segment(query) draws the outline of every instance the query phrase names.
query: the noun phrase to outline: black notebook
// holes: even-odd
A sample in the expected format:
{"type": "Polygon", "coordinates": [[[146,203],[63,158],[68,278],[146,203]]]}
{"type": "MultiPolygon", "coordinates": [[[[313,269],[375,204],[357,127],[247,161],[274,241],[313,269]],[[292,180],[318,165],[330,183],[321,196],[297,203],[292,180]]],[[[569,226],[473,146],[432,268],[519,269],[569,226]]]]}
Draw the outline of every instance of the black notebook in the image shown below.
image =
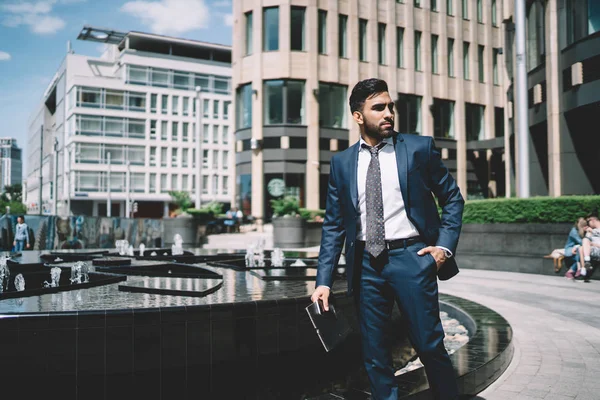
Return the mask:
{"type": "Polygon", "coordinates": [[[329,311],[325,311],[321,301],[310,304],[306,309],[309,316],[318,336],[327,352],[329,352],[342,342],[351,332],[351,328],[346,318],[340,310],[336,310],[333,304],[329,303],[329,311]]]}

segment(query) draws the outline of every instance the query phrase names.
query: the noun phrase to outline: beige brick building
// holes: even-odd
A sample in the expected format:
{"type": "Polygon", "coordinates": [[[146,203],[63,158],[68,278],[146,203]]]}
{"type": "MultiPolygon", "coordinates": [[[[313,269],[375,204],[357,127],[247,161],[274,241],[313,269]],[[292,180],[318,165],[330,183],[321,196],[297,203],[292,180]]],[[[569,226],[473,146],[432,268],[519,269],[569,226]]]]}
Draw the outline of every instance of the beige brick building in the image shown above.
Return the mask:
{"type": "Polygon", "coordinates": [[[346,148],[358,139],[359,133],[349,111],[348,100],[352,88],[359,80],[372,77],[384,78],[396,103],[396,130],[406,133],[435,136],[446,163],[457,179],[464,196],[470,198],[504,196],[507,189],[505,147],[509,144],[504,134],[509,118],[504,112],[508,81],[505,75],[504,58],[503,0],[239,0],[233,2],[234,21],[232,59],[232,85],[236,90],[236,197],[245,212],[269,220],[271,213],[268,201],[285,193],[299,196],[302,206],[311,209],[324,208],[330,159],[333,154],[346,148]]]}

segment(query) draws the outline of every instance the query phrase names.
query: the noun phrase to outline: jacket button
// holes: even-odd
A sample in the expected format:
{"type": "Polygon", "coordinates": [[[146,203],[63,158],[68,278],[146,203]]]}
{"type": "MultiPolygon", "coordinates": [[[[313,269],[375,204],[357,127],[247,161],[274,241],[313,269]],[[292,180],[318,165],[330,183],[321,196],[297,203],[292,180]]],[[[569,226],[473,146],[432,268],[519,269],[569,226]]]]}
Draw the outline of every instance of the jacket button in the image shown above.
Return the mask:
{"type": "Polygon", "coordinates": [[[352,241],[350,244],[350,247],[353,247],[354,243],[352,241]]]}

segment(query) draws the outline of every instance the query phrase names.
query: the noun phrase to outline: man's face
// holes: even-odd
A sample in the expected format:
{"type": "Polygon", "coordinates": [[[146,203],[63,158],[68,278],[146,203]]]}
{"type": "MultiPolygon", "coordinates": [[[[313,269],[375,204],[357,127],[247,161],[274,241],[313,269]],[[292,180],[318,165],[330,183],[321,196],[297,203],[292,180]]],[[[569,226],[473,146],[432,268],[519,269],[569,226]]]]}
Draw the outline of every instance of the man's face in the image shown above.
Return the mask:
{"type": "Polygon", "coordinates": [[[353,114],[356,121],[364,126],[364,133],[368,136],[379,140],[393,136],[394,120],[394,104],[388,92],[383,92],[366,99],[361,112],[358,111],[353,114]]]}
{"type": "Polygon", "coordinates": [[[589,226],[594,229],[599,228],[600,226],[600,221],[595,217],[591,217],[587,219],[588,226],[589,226]]]}

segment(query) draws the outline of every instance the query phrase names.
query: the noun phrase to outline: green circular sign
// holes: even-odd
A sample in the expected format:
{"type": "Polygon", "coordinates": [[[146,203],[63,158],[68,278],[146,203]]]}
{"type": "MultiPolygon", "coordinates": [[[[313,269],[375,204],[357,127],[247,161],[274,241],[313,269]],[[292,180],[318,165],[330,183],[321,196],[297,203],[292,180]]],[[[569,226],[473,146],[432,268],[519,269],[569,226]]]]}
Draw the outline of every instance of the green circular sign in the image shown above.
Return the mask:
{"type": "Polygon", "coordinates": [[[270,195],[274,197],[278,197],[283,195],[285,191],[285,183],[283,179],[276,178],[271,180],[270,180],[267,186],[268,191],[270,195]]]}

